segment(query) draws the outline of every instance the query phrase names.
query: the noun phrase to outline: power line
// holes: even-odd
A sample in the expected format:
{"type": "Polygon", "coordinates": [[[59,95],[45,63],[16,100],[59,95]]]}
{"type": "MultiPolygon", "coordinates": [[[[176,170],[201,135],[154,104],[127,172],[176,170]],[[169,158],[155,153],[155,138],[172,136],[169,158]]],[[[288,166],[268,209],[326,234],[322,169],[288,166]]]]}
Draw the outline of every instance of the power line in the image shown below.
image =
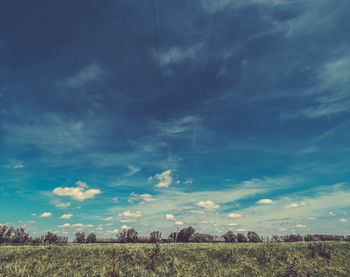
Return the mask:
{"type": "Polygon", "coordinates": [[[170,169],[169,149],[168,144],[168,139],[166,125],[165,104],[165,94],[163,88],[162,74],[161,69],[159,52],[158,33],[157,22],[156,15],[155,0],[153,0],[153,17],[154,21],[155,41],[156,51],[157,57],[157,61],[159,76],[159,83],[161,99],[161,105],[162,123],[164,140],[166,145],[166,155],[167,159],[168,169],[170,169]]]}
{"type": "Polygon", "coordinates": [[[215,33],[217,16],[218,12],[219,4],[219,0],[217,0],[216,6],[216,10],[213,25],[211,36],[210,46],[209,51],[208,59],[206,67],[204,82],[200,103],[200,110],[197,123],[193,150],[192,157],[192,161],[190,175],[190,179],[192,179],[197,149],[198,147],[198,142],[200,131],[200,124],[202,119],[204,106],[204,102],[207,88],[208,78],[208,72],[211,59],[213,46],[214,42],[215,33]]]}

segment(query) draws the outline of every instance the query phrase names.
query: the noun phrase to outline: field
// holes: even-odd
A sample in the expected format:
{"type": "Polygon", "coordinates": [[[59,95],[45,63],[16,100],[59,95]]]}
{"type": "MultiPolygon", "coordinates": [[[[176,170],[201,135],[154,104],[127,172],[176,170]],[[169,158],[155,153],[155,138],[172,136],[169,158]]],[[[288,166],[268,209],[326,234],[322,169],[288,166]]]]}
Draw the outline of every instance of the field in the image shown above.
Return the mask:
{"type": "Polygon", "coordinates": [[[54,245],[48,246],[0,246],[0,276],[116,276],[252,276],[350,276],[350,242],[328,242],[316,243],[298,242],[296,243],[244,244],[162,244],[158,246],[153,244],[98,244],[82,245],[72,244],[61,246],[54,245]]]}

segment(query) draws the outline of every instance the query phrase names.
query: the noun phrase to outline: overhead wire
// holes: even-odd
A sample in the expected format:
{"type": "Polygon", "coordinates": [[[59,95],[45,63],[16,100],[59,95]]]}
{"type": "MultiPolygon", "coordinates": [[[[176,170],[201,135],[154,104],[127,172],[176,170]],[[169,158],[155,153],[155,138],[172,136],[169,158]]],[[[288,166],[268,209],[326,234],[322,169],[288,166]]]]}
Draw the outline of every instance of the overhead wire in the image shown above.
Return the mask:
{"type": "Polygon", "coordinates": [[[166,154],[168,169],[169,171],[170,167],[170,160],[169,153],[168,138],[166,126],[165,102],[165,95],[163,87],[162,73],[161,69],[160,60],[159,49],[158,34],[158,30],[156,13],[155,0],[152,0],[153,6],[153,16],[154,24],[155,42],[156,54],[157,58],[157,62],[159,77],[159,83],[161,103],[161,107],[162,125],[164,141],[165,142],[166,154]]]}
{"type": "Polygon", "coordinates": [[[190,180],[192,181],[195,162],[197,152],[199,136],[200,134],[200,125],[202,120],[204,107],[204,102],[206,94],[208,82],[209,68],[210,63],[212,55],[212,53],[214,42],[217,18],[219,6],[219,0],[217,0],[216,5],[216,10],[213,24],[210,43],[208,59],[207,61],[205,73],[204,82],[203,88],[200,101],[200,109],[197,122],[195,134],[193,150],[192,155],[192,160],[190,174],[190,180]]]}
{"type": "MultiPolygon", "coordinates": [[[[219,0],[217,0],[216,4],[216,8],[214,20],[211,35],[208,58],[205,71],[204,83],[200,100],[200,108],[197,122],[196,127],[193,148],[192,155],[192,159],[190,173],[190,180],[192,180],[197,151],[200,132],[200,127],[203,115],[204,106],[204,102],[206,94],[208,83],[209,67],[211,59],[214,42],[217,18],[219,6],[219,0]]],[[[163,86],[162,73],[161,68],[159,51],[158,30],[157,20],[156,13],[155,0],[152,0],[153,8],[154,31],[155,35],[155,46],[156,50],[157,62],[159,77],[159,83],[161,103],[162,124],[164,141],[165,141],[166,155],[167,159],[168,169],[170,169],[170,165],[169,148],[167,130],[166,125],[165,102],[165,95],[163,86]]]]}

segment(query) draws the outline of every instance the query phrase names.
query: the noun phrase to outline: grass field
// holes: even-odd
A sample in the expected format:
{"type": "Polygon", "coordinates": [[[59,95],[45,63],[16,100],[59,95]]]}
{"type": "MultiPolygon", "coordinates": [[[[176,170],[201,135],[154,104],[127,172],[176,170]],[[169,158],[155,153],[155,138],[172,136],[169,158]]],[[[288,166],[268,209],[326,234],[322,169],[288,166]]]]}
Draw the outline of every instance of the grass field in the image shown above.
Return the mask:
{"type": "Polygon", "coordinates": [[[244,244],[162,244],[158,247],[153,244],[101,244],[79,245],[73,244],[62,246],[0,246],[0,276],[113,276],[113,271],[115,272],[114,276],[246,276],[350,276],[350,242],[333,242],[313,243],[299,242],[297,243],[244,244]]]}

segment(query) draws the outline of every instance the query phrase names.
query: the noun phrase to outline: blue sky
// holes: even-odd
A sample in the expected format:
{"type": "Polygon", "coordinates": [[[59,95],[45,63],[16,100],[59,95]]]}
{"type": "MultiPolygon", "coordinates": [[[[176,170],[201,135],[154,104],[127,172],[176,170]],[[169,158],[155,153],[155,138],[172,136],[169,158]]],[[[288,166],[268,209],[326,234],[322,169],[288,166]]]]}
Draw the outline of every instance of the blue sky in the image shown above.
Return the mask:
{"type": "Polygon", "coordinates": [[[348,21],[349,1],[311,0],[221,0],[217,21],[215,39],[196,159],[192,180],[190,171],[195,129],[197,123],[213,18],[215,13],[215,0],[156,1],[159,36],[160,57],[165,93],[165,107],[170,165],[168,169],[162,125],[161,104],[154,38],[152,1],[52,1],[21,2],[4,0],[0,10],[0,223],[26,227],[34,236],[50,230],[72,237],[76,231],[94,232],[99,236],[113,237],[122,228],[134,227],[144,235],[158,229],[166,236],[178,227],[192,225],[196,230],[220,235],[229,230],[237,231],[254,230],[263,235],[295,233],[350,233],[350,191],[349,187],[350,83],[350,25],[348,21]]]}

